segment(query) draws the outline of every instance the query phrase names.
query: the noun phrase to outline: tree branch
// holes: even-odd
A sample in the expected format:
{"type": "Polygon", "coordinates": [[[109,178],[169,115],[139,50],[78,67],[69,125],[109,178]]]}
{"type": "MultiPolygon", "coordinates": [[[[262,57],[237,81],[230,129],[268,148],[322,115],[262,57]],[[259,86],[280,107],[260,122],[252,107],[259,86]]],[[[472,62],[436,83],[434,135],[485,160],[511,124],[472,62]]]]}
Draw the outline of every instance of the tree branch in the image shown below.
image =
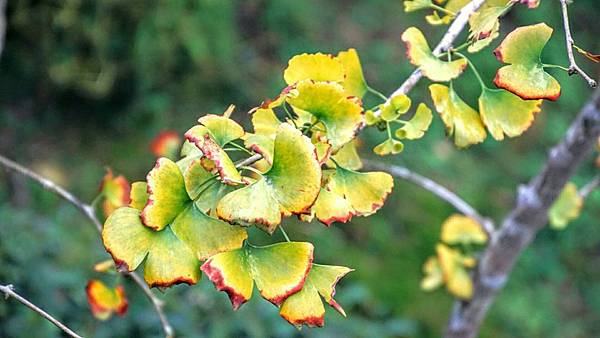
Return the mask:
{"type": "MultiPolygon", "coordinates": [[[[0,156],[0,165],[12,171],[28,178],[39,184],[45,189],[59,196],[76,207],[85,216],[92,222],[98,232],[102,233],[102,225],[95,213],[94,208],[90,205],[83,202],[67,190],[48,179],[39,175],[27,168],[22,166],[15,162],[1,155],[0,156]]],[[[128,276],[140,287],[152,304],[160,319],[162,327],[166,337],[170,338],[174,336],[174,331],[162,309],[164,303],[155,296],[141,277],[134,272],[120,271],[119,272],[128,276]]]]}
{"type": "Polygon", "coordinates": [[[5,299],[12,297],[32,310],[49,321],[67,334],[72,337],[79,338],[83,338],[71,329],[37,306],[29,301],[25,298],[15,292],[13,285],[9,284],[10,285],[0,285],[0,291],[5,294],[5,299]]]}
{"type": "Polygon", "coordinates": [[[600,186],[600,175],[597,175],[597,176],[581,188],[578,193],[584,199],[588,197],[590,193],[591,193],[600,186]]]}
{"type": "Polygon", "coordinates": [[[594,148],[600,133],[600,90],[596,90],[594,94],[571,125],[563,140],[550,151],[546,164],[542,171],[526,185],[519,187],[516,205],[504,220],[501,227],[492,238],[485,250],[473,276],[474,292],[471,301],[456,302],[444,336],[451,338],[457,337],[466,338],[476,337],[480,326],[494,298],[504,285],[512,268],[522,251],[530,244],[537,232],[547,224],[548,210],[557,198],[564,186],[582,162],[594,148]]]}
{"type": "Polygon", "coordinates": [[[482,216],[469,204],[453,192],[442,185],[426,177],[411,171],[404,167],[394,165],[390,165],[376,161],[368,160],[362,160],[368,168],[385,171],[398,178],[404,179],[421,187],[429,191],[450,204],[460,212],[467,216],[472,218],[479,222],[487,233],[490,238],[494,232],[494,226],[493,221],[488,218],[482,216]]]}
{"type": "Polygon", "coordinates": [[[563,19],[567,52],[569,63],[568,73],[571,75],[578,74],[585,79],[590,87],[594,88],[597,86],[597,82],[593,79],[578,66],[574,58],[573,48],[574,42],[570,28],[568,12],[568,5],[567,0],[559,0],[561,4],[563,19]]]}

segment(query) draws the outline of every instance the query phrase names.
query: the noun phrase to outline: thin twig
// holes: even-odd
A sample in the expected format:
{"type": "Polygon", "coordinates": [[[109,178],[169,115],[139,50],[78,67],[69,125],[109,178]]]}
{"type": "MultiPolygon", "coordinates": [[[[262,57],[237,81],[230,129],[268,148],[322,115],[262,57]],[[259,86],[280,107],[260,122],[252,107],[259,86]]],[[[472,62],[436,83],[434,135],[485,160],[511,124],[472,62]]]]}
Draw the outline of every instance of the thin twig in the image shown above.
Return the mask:
{"type": "Polygon", "coordinates": [[[472,218],[481,224],[490,238],[494,232],[494,225],[492,220],[481,215],[469,204],[449,189],[438,183],[428,178],[414,172],[404,167],[384,163],[365,159],[364,162],[366,167],[385,171],[396,177],[404,179],[417,185],[429,191],[450,204],[460,212],[467,216],[472,218]]]}
{"type": "MultiPolygon", "coordinates": [[[[92,222],[98,232],[102,233],[102,225],[95,213],[94,208],[90,205],[83,202],[67,190],[48,179],[39,175],[27,168],[1,155],[0,156],[0,165],[14,172],[29,178],[40,185],[45,189],[56,194],[76,207],[85,216],[92,222]]],[[[148,286],[139,275],[134,272],[119,272],[128,276],[140,287],[152,304],[160,319],[162,327],[166,337],[170,338],[174,336],[174,331],[162,309],[164,303],[154,295],[148,286]]]]}
{"type": "Polygon", "coordinates": [[[583,199],[587,198],[589,195],[591,193],[600,186],[600,174],[593,179],[581,188],[578,193],[583,199]]]}
{"type": "Polygon", "coordinates": [[[0,291],[4,293],[6,299],[11,297],[15,299],[43,317],[49,321],[67,334],[72,337],[79,338],[83,338],[81,336],[46,312],[20,295],[14,291],[13,285],[10,284],[6,285],[0,285],[0,291]]]}
{"type": "Polygon", "coordinates": [[[248,166],[258,161],[263,158],[261,154],[255,154],[251,156],[243,160],[242,160],[235,164],[236,168],[240,168],[244,166],[248,166]]]}
{"type": "Polygon", "coordinates": [[[565,35],[567,54],[569,62],[569,66],[568,71],[569,75],[579,74],[583,78],[585,79],[590,87],[594,88],[597,86],[597,82],[593,79],[578,66],[575,60],[573,50],[574,41],[572,35],[570,28],[568,12],[568,5],[567,0],[559,0],[561,4],[563,20],[565,35]]]}

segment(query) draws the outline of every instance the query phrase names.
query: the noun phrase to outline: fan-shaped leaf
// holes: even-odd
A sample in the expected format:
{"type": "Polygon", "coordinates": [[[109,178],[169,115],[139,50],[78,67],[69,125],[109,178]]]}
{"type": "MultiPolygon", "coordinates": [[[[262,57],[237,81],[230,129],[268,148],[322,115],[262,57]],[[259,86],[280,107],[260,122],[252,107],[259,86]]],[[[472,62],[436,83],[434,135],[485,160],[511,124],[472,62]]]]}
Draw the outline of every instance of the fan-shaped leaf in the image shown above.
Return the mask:
{"type": "Polygon", "coordinates": [[[457,214],[451,216],[443,223],[441,233],[441,240],[446,243],[451,245],[456,244],[461,244],[465,245],[474,244],[484,244],[487,240],[487,235],[483,230],[480,224],[476,221],[469,217],[457,214]]]}
{"type": "Polygon", "coordinates": [[[542,99],[555,100],[559,98],[561,90],[558,81],[546,72],[540,59],[541,53],[551,36],[553,29],[543,23],[535,25],[520,27],[509,33],[501,44],[494,52],[499,61],[510,64],[499,69],[496,75],[494,82],[499,88],[505,89],[513,93],[526,100],[535,99],[542,99]]]}
{"type": "Polygon", "coordinates": [[[411,140],[418,139],[424,136],[432,121],[432,115],[431,111],[424,103],[420,103],[415,114],[409,121],[405,121],[405,124],[401,128],[397,129],[395,134],[397,138],[403,139],[407,139],[411,140]]]}
{"type": "Polygon", "coordinates": [[[304,324],[313,327],[323,327],[325,311],[321,297],[341,314],[346,317],[345,312],[339,304],[333,299],[336,285],[340,279],[353,270],[349,268],[340,266],[332,266],[313,264],[302,289],[285,300],[282,305],[279,314],[291,324],[300,327],[304,324]]]}
{"type": "Polygon", "coordinates": [[[383,156],[393,154],[397,154],[403,151],[404,145],[403,143],[397,140],[390,138],[383,142],[373,148],[373,152],[378,155],[383,156]]]}
{"type": "Polygon", "coordinates": [[[477,111],[466,104],[456,93],[453,89],[452,84],[448,87],[440,84],[433,84],[429,87],[433,101],[437,111],[440,115],[446,127],[447,134],[450,135],[454,134],[454,142],[459,147],[466,147],[470,145],[482,142],[486,138],[486,133],[482,122],[477,111]]]}
{"type": "Polygon", "coordinates": [[[343,197],[347,200],[355,211],[357,215],[364,216],[372,214],[378,210],[384,204],[385,200],[393,188],[393,179],[391,175],[383,172],[375,172],[361,173],[340,167],[337,167],[334,174],[330,178],[327,187],[333,193],[343,197]]]}
{"type": "Polygon", "coordinates": [[[167,130],[158,134],[152,141],[150,145],[150,149],[153,154],[157,157],[166,157],[172,159],[176,158],[177,152],[181,145],[182,141],[177,132],[171,130],[167,130]]]}
{"type": "Polygon", "coordinates": [[[253,284],[255,283],[262,297],[279,306],[284,300],[301,289],[310,270],[313,257],[313,247],[311,243],[295,242],[287,242],[261,247],[246,245],[239,249],[218,254],[210,258],[202,265],[201,269],[215,285],[218,290],[227,292],[234,309],[238,308],[244,303],[249,300],[252,294],[253,284]]]}
{"type": "Polygon", "coordinates": [[[504,140],[504,134],[510,137],[515,137],[520,135],[529,128],[533,121],[535,114],[539,112],[542,100],[523,100],[510,92],[500,89],[498,90],[485,88],[482,92],[479,98],[479,108],[481,117],[483,122],[492,136],[497,140],[504,140]]]}
{"type": "Polygon", "coordinates": [[[345,78],[342,84],[347,94],[354,97],[362,98],[367,90],[367,84],[363,74],[362,68],[358,54],[356,50],[351,48],[346,51],[339,52],[337,57],[344,67],[345,78]]]}
{"type": "Polygon", "coordinates": [[[130,185],[124,176],[120,175],[115,177],[111,169],[107,169],[106,173],[101,183],[100,190],[104,198],[102,207],[105,217],[107,217],[116,209],[120,207],[125,206],[130,202],[130,185]]]}
{"type": "Polygon", "coordinates": [[[127,297],[126,299],[124,288],[120,285],[113,289],[108,287],[102,282],[99,280],[90,280],[87,284],[86,289],[87,299],[94,317],[100,320],[108,320],[114,312],[121,317],[127,312],[128,304],[127,297]]]}
{"type": "Polygon", "coordinates": [[[469,39],[473,42],[468,48],[469,52],[473,53],[477,52],[486,47],[495,39],[499,36],[500,23],[499,18],[505,13],[507,6],[499,6],[497,7],[490,7],[474,13],[469,19],[470,30],[469,39]]]}
{"type": "Polygon", "coordinates": [[[465,257],[461,255],[459,251],[452,249],[447,246],[439,243],[436,247],[438,260],[443,273],[444,281],[449,292],[459,298],[466,300],[470,299],[472,297],[473,289],[472,281],[465,267],[465,257]]]}
{"type": "Polygon", "coordinates": [[[577,187],[573,182],[569,182],[564,188],[558,198],[549,210],[548,214],[551,227],[555,229],[564,229],[568,224],[570,222],[578,218],[580,214],[583,204],[583,198],[579,195],[577,187]]]}
{"type": "Polygon", "coordinates": [[[418,66],[421,70],[424,76],[435,82],[442,82],[449,81],[459,76],[467,66],[467,59],[459,59],[451,61],[442,61],[433,54],[424,36],[420,30],[415,27],[409,27],[402,35],[402,41],[406,42],[407,50],[407,55],[413,65],[418,66]]]}
{"type": "Polygon", "coordinates": [[[319,53],[313,54],[308,54],[304,53],[304,54],[294,56],[288,63],[288,66],[284,72],[284,79],[289,86],[303,80],[342,82],[345,76],[344,68],[341,62],[332,55],[319,53]]]}
{"type": "MultiPolygon", "coordinates": [[[[344,145],[336,154],[332,155],[333,160],[341,166],[348,169],[354,170],[358,170],[362,168],[363,164],[361,159],[357,152],[358,139],[354,139],[354,140],[344,145]]],[[[334,167],[335,165],[330,161],[328,164],[329,167],[334,167]]]]}
{"type": "Polygon", "coordinates": [[[436,289],[443,284],[443,273],[439,261],[437,257],[429,257],[423,266],[423,272],[425,275],[421,281],[420,285],[422,290],[427,291],[431,291],[436,289]]]}
{"type": "Polygon", "coordinates": [[[274,141],[277,129],[281,122],[277,117],[272,109],[268,108],[258,108],[253,113],[252,118],[252,122],[254,129],[254,134],[248,133],[244,135],[244,142],[246,147],[262,155],[264,159],[271,163],[272,161],[274,141]]]}

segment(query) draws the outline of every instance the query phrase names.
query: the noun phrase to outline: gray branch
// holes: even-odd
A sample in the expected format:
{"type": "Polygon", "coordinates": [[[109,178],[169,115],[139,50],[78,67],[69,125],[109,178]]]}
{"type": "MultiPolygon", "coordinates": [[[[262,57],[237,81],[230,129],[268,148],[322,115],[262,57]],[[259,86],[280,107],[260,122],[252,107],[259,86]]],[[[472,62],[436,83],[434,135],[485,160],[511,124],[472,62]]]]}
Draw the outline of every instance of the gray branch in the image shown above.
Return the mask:
{"type": "Polygon", "coordinates": [[[467,338],[476,337],[480,326],[494,298],[503,287],[516,261],[524,249],[530,244],[537,232],[546,225],[548,210],[557,198],[566,183],[573,175],[583,160],[592,152],[600,135],[600,90],[596,90],[589,102],[583,108],[568,130],[563,140],[550,151],[545,165],[541,172],[527,184],[519,188],[516,205],[504,220],[484,252],[474,274],[474,292],[471,301],[456,302],[444,336],[451,338],[467,338]]]}
{"type": "Polygon", "coordinates": [[[8,285],[0,285],[0,292],[4,293],[6,299],[11,297],[15,299],[35,312],[56,326],[67,334],[72,337],[79,338],[83,338],[74,331],[34,304],[14,291],[13,285],[8,285]]]}

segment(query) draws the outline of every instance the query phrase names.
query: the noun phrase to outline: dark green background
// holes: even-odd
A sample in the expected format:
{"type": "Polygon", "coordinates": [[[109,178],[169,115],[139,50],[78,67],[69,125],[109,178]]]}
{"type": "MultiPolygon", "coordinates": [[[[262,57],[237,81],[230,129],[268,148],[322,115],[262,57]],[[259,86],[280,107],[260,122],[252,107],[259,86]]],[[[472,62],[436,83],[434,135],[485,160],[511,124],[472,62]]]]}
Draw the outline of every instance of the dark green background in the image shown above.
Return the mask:
{"type": "MultiPolygon", "coordinates": [[[[132,180],[141,180],[154,163],[147,143],[161,130],[174,129],[183,134],[201,114],[222,112],[231,102],[239,108],[233,116],[248,126],[246,111],[279,92],[283,85],[282,72],[291,56],[303,52],[334,52],[354,46],[359,52],[369,84],[390,94],[412,71],[399,36],[410,25],[420,26],[433,44],[446,29],[426,25],[423,12],[404,14],[401,1],[225,1],[209,0],[187,1],[37,1],[11,0],[8,6],[8,28],[5,51],[0,62],[0,152],[57,180],[88,202],[94,198],[106,165],[132,180]]],[[[195,287],[177,286],[165,292],[166,310],[179,336],[236,337],[438,337],[446,322],[453,300],[444,290],[426,294],[419,289],[422,263],[434,252],[441,224],[454,210],[429,193],[404,181],[396,181],[395,192],[378,214],[331,227],[289,221],[286,227],[293,239],[314,242],[317,262],[350,266],[357,270],[341,282],[336,297],[349,314],[346,320],[328,309],[325,328],[296,330],[277,315],[277,309],[257,296],[235,313],[223,293],[217,293],[205,278],[195,287]]],[[[0,170],[0,283],[14,283],[17,290],[82,334],[97,337],[155,337],[161,334],[157,317],[145,297],[130,281],[124,280],[131,306],[127,316],[100,323],[92,318],[83,290],[89,278],[100,278],[112,285],[115,277],[93,273],[92,264],[107,258],[93,227],[73,207],[24,179],[0,170]]],[[[500,294],[482,330],[482,337],[592,337],[600,335],[600,192],[589,197],[582,217],[563,231],[543,230],[519,261],[505,290],[500,294]]],[[[406,166],[447,185],[489,216],[499,221],[513,205],[516,189],[539,170],[550,147],[559,140],[591,91],[582,80],[551,69],[564,87],[560,101],[545,103],[532,128],[521,137],[499,143],[489,137],[484,144],[458,151],[445,136],[441,120],[436,116],[429,132],[421,141],[407,142],[404,153],[385,160],[406,166]]],[[[537,11],[518,5],[502,22],[503,35],[516,26],[544,21],[556,29],[544,53],[544,62],[567,65],[557,0],[544,0],[537,11]]],[[[13,300],[0,301],[0,337],[59,337],[59,330],[13,300]]],[[[599,1],[579,0],[570,9],[577,44],[600,52],[599,1]]],[[[488,47],[473,58],[489,85],[499,64],[488,47]]],[[[477,102],[478,85],[469,71],[455,85],[470,104],[477,102]]],[[[363,157],[375,158],[370,149],[386,136],[374,130],[364,132],[363,157]]],[[[574,179],[580,186],[597,173],[590,158],[574,179]]],[[[413,101],[430,103],[426,81],[421,81],[411,94],[413,101]]],[[[579,58],[584,67],[598,79],[600,69],[579,58]]]]}

